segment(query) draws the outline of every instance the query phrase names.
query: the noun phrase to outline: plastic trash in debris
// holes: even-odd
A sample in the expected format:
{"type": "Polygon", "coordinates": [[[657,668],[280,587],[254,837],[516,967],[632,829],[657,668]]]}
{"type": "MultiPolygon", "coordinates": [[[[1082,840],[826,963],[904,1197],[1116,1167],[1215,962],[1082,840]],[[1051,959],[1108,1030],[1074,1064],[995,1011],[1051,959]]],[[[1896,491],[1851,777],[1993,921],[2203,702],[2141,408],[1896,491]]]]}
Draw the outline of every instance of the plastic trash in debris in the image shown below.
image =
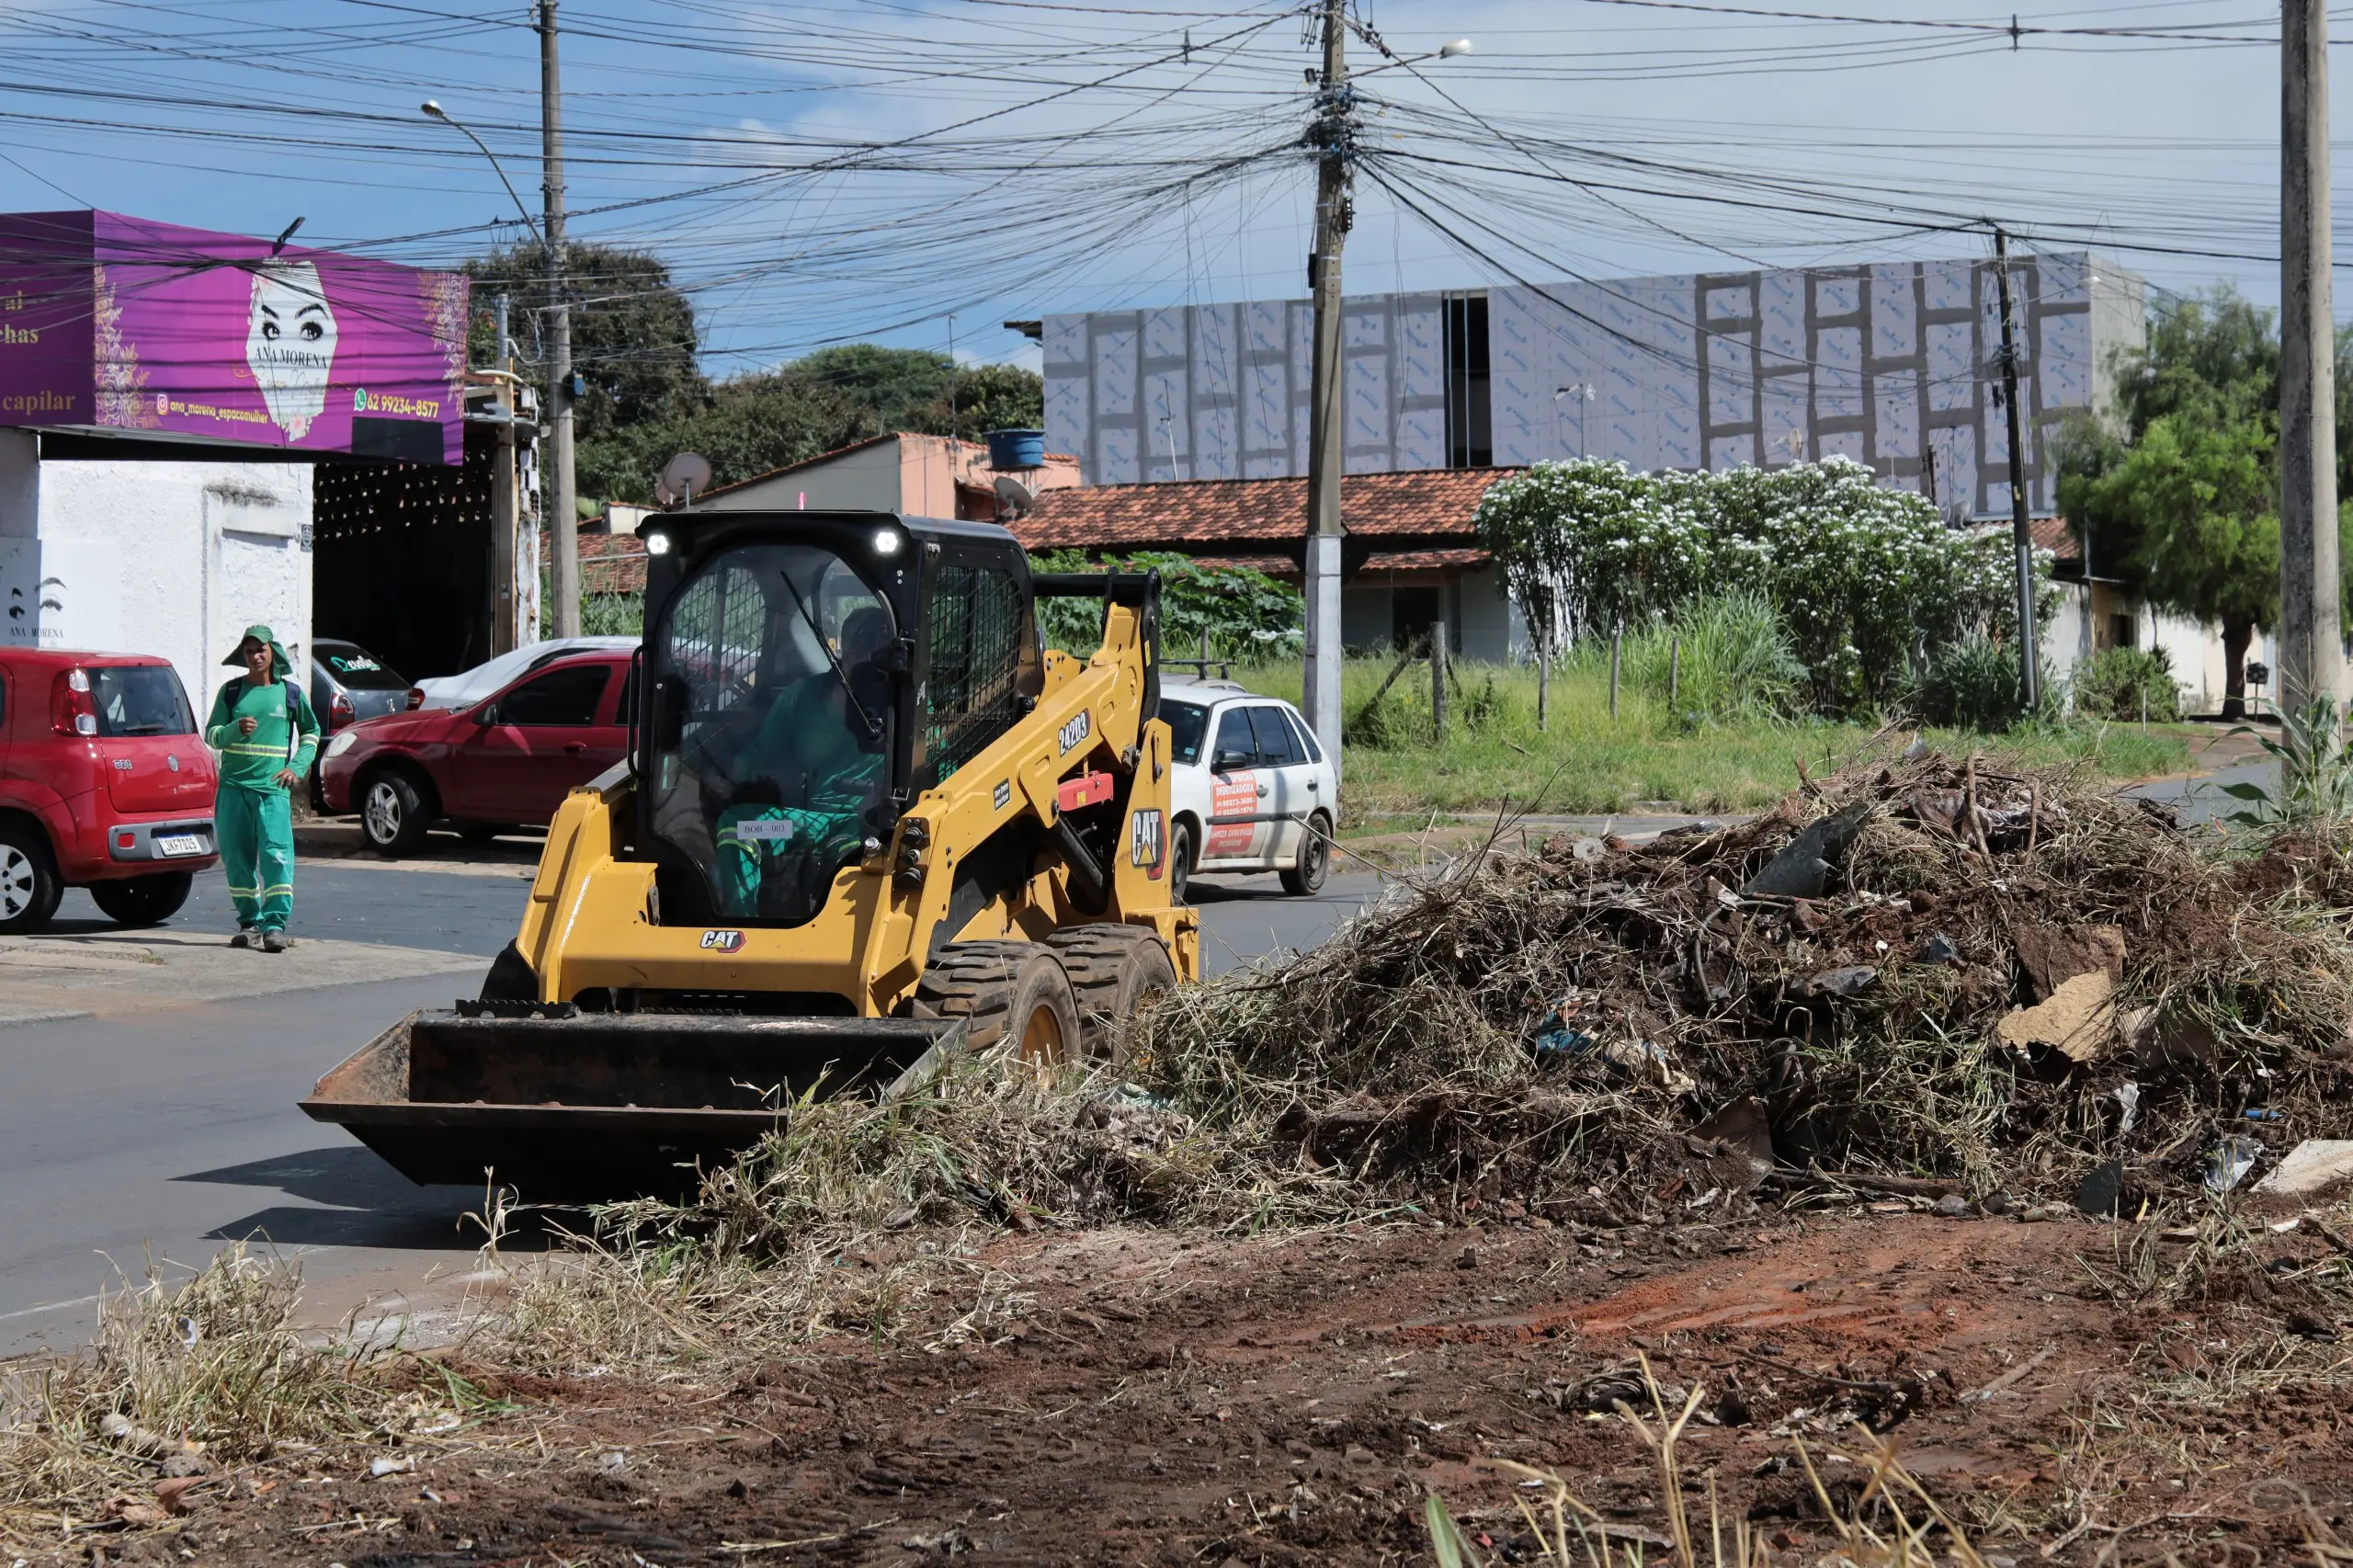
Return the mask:
{"type": "Polygon", "coordinates": [[[1854,996],[1870,985],[1878,977],[1878,968],[1869,965],[1854,965],[1829,970],[1813,974],[1799,987],[1802,994],[1844,997],[1854,996]]]}
{"type": "Polygon", "coordinates": [[[381,1479],[392,1475],[412,1472],[416,1470],[416,1460],[412,1456],[404,1456],[399,1458],[381,1457],[370,1461],[369,1473],[372,1479],[381,1479]]]}
{"type": "Polygon", "coordinates": [[[2120,1133],[2131,1132],[2136,1125],[2141,1091],[2137,1083],[2128,1081],[2119,1085],[2115,1092],[2115,1096],[2120,1104],[2122,1112],[2119,1129],[2120,1133]]]}
{"type": "Polygon", "coordinates": [[[2245,1119],[2260,1122],[2276,1122],[2284,1119],[2282,1113],[2276,1110],[2259,1107],[2250,1107],[2243,1111],[2242,1115],[2245,1119]]]}
{"type": "Polygon", "coordinates": [[[1938,932],[1932,935],[1922,947],[1918,960],[1927,965],[1940,966],[1959,962],[1962,955],[1958,946],[1946,933],[1938,932]]]}
{"type": "Polygon", "coordinates": [[[2104,1219],[2116,1217],[2120,1210],[2123,1184],[2123,1167],[2120,1160],[2111,1159],[2095,1167],[2082,1181],[2075,1196],[2076,1208],[2087,1216],[2104,1219]]]}
{"type": "Polygon", "coordinates": [[[1649,1040],[1632,1039],[1604,1047],[1599,1054],[1613,1067],[1630,1076],[1654,1080],[1674,1093],[1688,1093],[1697,1088],[1696,1080],[1677,1070],[1665,1047],[1649,1040]]]}
{"type": "Polygon", "coordinates": [[[1643,1039],[1623,1039],[1607,1044],[1579,1026],[1586,997],[1574,991],[1547,1008],[1530,1040],[1540,1065],[1552,1065],[1596,1057],[1616,1072],[1636,1078],[1654,1079],[1677,1094],[1696,1087],[1696,1081],[1677,1071],[1665,1047],[1643,1039]]]}
{"type": "Polygon", "coordinates": [[[1590,1053],[1597,1045],[1593,1038],[1574,1025],[1586,1001],[1580,993],[1573,992],[1549,1005],[1535,1031],[1531,1042],[1540,1062],[1556,1062],[1590,1053]]]}
{"type": "Polygon", "coordinates": [[[2259,1162],[2265,1147],[2255,1139],[2241,1137],[2222,1138],[2210,1153],[2203,1185],[2214,1192],[2226,1192],[2234,1188],[2259,1162]]]}
{"type": "Polygon", "coordinates": [[[1859,802],[1807,826],[1742,889],[1745,896],[1789,897],[1821,897],[1869,810],[1866,803],[1859,802]]]}

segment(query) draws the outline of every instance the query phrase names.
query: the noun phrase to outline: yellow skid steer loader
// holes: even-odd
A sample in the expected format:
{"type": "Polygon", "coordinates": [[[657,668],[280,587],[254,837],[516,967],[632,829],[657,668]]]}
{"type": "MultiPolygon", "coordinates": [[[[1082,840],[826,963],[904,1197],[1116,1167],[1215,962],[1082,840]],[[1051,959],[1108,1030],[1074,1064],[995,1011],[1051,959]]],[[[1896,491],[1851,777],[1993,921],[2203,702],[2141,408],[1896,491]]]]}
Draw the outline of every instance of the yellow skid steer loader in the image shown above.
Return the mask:
{"type": "Polygon", "coordinates": [[[411,1015],[324,1075],[302,1107],[313,1119],[342,1125],[415,1181],[478,1183],[487,1169],[536,1201],[679,1189],[704,1165],[753,1143],[796,1096],[885,1086],[934,1051],[1011,1042],[1042,1063],[1108,1051],[1142,1001],[1199,972],[1197,915],[1169,900],[1169,733],[1158,710],[1156,575],[1033,576],[1018,542],[996,526],[848,512],[666,514],[649,524],[644,638],[631,668],[629,760],[568,797],[551,825],[517,938],[494,962],[479,1000],[411,1015]],[[1035,613],[1040,595],[1100,600],[1102,645],[1086,661],[1043,648],[1035,613]]]}

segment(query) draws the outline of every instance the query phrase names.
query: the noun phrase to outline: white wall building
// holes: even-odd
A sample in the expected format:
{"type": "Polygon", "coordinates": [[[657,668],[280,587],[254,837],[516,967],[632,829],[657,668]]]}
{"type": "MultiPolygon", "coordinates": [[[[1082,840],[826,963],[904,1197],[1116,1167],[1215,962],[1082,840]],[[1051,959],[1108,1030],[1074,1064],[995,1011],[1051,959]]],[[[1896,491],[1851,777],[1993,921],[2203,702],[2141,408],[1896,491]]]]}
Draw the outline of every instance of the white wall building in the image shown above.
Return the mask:
{"type": "Polygon", "coordinates": [[[245,626],[258,621],[273,626],[305,679],[312,635],[312,464],[302,463],[40,458],[36,432],[0,428],[0,602],[7,606],[0,634],[7,642],[156,655],[174,664],[200,720],[245,626]]]}
{"type": "MultiPolygon", "coordinates": [[[[1981,258],[1358,296],[1344,301],[1346,448],[1349,473],[1525,464],[1583,455],[1622,460],[1637,470],[1772,466],[1842,453],[1871,466],[1888,483],[1930,494],[1951,516],[2008,515],[2007,430],[2002,403],[1997,271],[1981,258]]],[[[1292,476],[1306,472],[1311,305],[1295,300],[1047,316],[1041,323],[1048,445],[1079,455],[1087,484],[1292,476]]],[[[2136,275],[2090,252],[2020,256],[2011,264],[2029,485],[2037,510],[2052,504],[2042,447],[2068,412],[2108,406],[2114,350],[2142,342],[2144,286],[2136,275]]]]}

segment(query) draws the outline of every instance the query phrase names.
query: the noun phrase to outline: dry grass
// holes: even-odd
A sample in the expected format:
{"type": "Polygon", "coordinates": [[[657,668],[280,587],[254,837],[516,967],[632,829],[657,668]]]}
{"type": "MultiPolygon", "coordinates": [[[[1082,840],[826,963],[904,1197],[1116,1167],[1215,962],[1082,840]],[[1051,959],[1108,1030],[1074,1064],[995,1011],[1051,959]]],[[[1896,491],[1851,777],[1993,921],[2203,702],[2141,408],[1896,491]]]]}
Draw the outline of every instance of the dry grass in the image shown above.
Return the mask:
{"type": "Polygon", "coordinates": [[[1326,1171],[1274,1166],[1267,1132],[1185,1115],[1108,1068],[1077,1069],[1046,1080],[997,1051],[955,1060],[926,1085],[893,1099],[805,1097],[759,1145],[706,1178],[692,1203],[643,1200],[606,1208],[563,1267],[525,1272],[499,1357],[540,1370],[698,1358],[754,1346],[775,1349],[834,1333],[894,1337],[917,1310],[951,1302],[954,1337],[985,1334],[1015,1312],[1006,1282],[977,1263],[975,1237],[1003,1230],[1138,1221],[1184,1226],[1240,1227],[1325,1215],[1352,1201],[1347,1184],[1326,1171]]]}
{"type": "MultiPolygon", "coordinates": [[[[717,1342],[779,1346],[834,1332],[895,1335],[915,1308],[950,1300],[985,1322],[995,1308],[969,1233],[1124,1222],[1241,1231],[1506,1200],[1608,1224],[1742,1205],[1757,1176],[1745,1153],[1692,1136],[1719,1108],[1750,1103],[1771,1126],[1776,1154],[1824,1172],[1943,1176],[1968,1192],[2067,1198],[2086,1171],[2112,1159],[2125,1169],[2128,1208],[2195,1205],[2206,1152],[2257,1081],[2319,1136],[2346,1118],[2328,1096],[2353,990],[2339,916],[2304,883],[2250,867],[2067,774],[2018,774],[1936,757],[1868,762],[1813,784],[1755,824],[1641,846],[1552,844],[1532,852],[1489,848],[1408,880],[1320,949],[1173,995],[1137,1023],[1122,1064],[1041,1079],[995,1056],[966,1058],[904,1098],[803,1100],[757,1149],[708,1177],[691,1203],[634,1203],[605,1210],[577,1265],[526,1285],[510,1354],[578,1366],[710,1355],[717,1342]],[[2164,1063],[2023,1057],[1994,1043],[1994,1026],[2020,1002],[2020,931],[2112,925],[2127,944],[2120,1005],[2202,1046],[2164,1063]],[[1739,898],[1735,891],[1808,824],[1841,812],[1859,825],[1822,899],[1739,898]],[[1586,1048],[1540,1063],[1529,1040],[1564,1001],[1586,1048]],[[1853,995],[1813,994],[1813,976],[1859,965],[1872,975],[1853,995]],[[2138,1119],[2124,1128],[2114,1089],[2132,1079],[2138,1119]]],[[[2156,1253],[2086,1262],[2113,1294],[2145,1295],[2156,1253]]]]}
{"type": "Polygon", "coordinates": [[[388,1359],[307,1343],[292,1325],[300,1278],[290,1267],[253,1256],[241,1245],[224,1251],[184,1284],[168,1286],[153,1274],[103,1301],[97,1341],[86,1358],[26,1369],[0,1385],[0,1534],[50,1537],[103,1516],[111,1498],[153,1489],[158,1478],[210,1474],[299,1445],[314,1445],[366,1433],[379,1425],[392,1390],[388,1359]]]}
{"type": "MultiPolygon", "coordinates": [[[[633,1371],[765,1355],[827,1335],[995,1339],[1027,1306],[1018,1283],[983,1263],[978,1242],[1001,1231],[1131,1222],[1237,1232],[1506,1200],[1616,1224],[1742,1206],[1757,1176],[1745,1153],[1694,1135],[1721,1107],[1753,1102],[1795,1187],[1831,1173],[1933,1173],[1969,1189],[2061,1196],[2097,1164],[2119,1162],[2131,1214],[2200,1215],[2205,1153],[2260,1082],[2302,1136],[2346,1136],[2352,986],[2336,851],[2308,843],[2238,859],[2075,778],[1936,758],[1871,761],[1817,782],[1738,830],[1629,845],[1492,846],[1396,888],[1323,949],[1173,995],[1135,1026],[1122,1063],[1042,1078],[998,1055],[968,1056],[898,1099],[808,1098],[688,1203],[612,1207],[571,1256],[519,1272],[513,1314],[467,1354],[516,1371],[633,1371]],[[2032,926],[2112,925],[2126,942],[2120,1004],[2153,1019],[2145,1039],[2193,1045],[2079,1064],[1997,1047],[1993,1027],[2020,1001],[2019,933],[2032,926]],[[1742,898],[1737,891],[1807,825],[1843,812],[1858,828],[1820,899],[1742,898]],[[1582,1044],[1540,1062],[1530,1038],[1563,1012],[1582,1044]],[[1850,994],[1822,989],[1815,976],[1861,965],[1873,974],[1850,994]],[[2139,1095],[2130,1129],[2114,1091],[2129,1077],[2139,1095]]],[[[307,1345],[292,1329],[293,1277],[234,1252],[176,1290],[152,1281],[111,1300],[94,1356],[11,1385],[0,1440],[0,1515],[20,1532],[86,1517],[187,1453],[213,1467],[375,1432],[425,1384],[413,1359],[307,1345]]],[[[2088,1415],[2069,1501],[2036,1528],[2083,1529],[2117,1505],[2115,1444],[2156,1444],[2216,1409],[2353,1382],[2353,1365],[2329,1346],[2277,1334],[2293,1291],[2343,1291],[2342,1264],[2288,1277],[2247,1264],[2263,1235],[2214,1213],[2199,1245],[2176,1255],[2130,1226],[2083,1273],[2109,1300],[2210,1307],[2238,1301],[2270,1328],[2088,1415]]],[[[1850,1562],[1972,1561],[1959,1533],[1882,1450],[1860,1454],[1871,1514],[1842,1514],[1850,1562]]],[[[1677,1516],[1671,1528],[1687,1562],[1764,1562],[1740,1527],[1677,1516]]],[[[1564,1488],[1552,1501],[1552,1561],[1603,1564],[1621,1543],[1561,1533],[1577,1511],[1564,1488]]],[[[1682,1419],[1661,1406],[1634,1429],[1670,1475],[1682,1419]]],[[[483,1218],[492,1254],[504,1219],[494,1197],[483,1218]]]]}
{"type": "MultiPolygon", "coordinates": [[[[1847,1568],[1988,1568],[1963,1528],[1899,1461],[1895,1444],[1858,1426],[1859,1452],[1833,1454],[1863,1478],[1859,1491],[1843,1506],[1831,1494],[1802,1441],[1791,1448],[1837,1546],[1813,1562],[1847,1568]]],[[[1677,1449],[1685,1429],[1704,1403],[1704,1389],[1695,1384],[1677,1407],[1668,1403],[1645,1357],[1641,1369],[1651,1408],[1649,1418],[1620,1400],[1617,1415],[1648,1452],[1657,1473],[1663,1529],[1674,1568],[1771,1568],[1773,1550],[1745,1517],[1725,1514],[1713,1471],[1693,1477],[1677,1449]],[[1704,1535],[1686,1496],[1697,1491],[1708,1500],[1704,1535]]],[[[1535,1543],[1533,1561],[1560,1568],[1638,1568],[1655,1562],[1648,1541],[1627,1540],[1629,1532],[1579,1496],[1574,1484],[1556,1471],[1495,1460],[1494,1467],[1541,1488],[1540,1503],[1515,1495],[1515,1504],[1535,1543]]],[[[1454,1521],[1442,1499],[1433,1492],[1427,1500],[1426,1521],[1440,1568],[1472,1568],[1490,1561],[1454,1521]]],[[[1523,1547],[1509,1561],[1530,1561],[1523,1547]]]]}

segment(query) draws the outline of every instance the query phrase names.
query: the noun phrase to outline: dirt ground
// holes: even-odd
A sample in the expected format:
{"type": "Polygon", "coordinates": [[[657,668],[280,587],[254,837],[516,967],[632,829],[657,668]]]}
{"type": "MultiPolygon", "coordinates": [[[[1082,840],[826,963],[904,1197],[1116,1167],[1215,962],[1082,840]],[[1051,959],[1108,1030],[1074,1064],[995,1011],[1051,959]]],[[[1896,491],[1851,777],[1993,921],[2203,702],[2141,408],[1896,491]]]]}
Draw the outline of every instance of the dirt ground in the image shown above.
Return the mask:
{"type": "Polygon", "coordinates": [[[1623,1375],[1645,1351],[1663,1383],[1706,1391],[1683,1448],[1686,1498],[1704,1521],[1712,1483],[1724,1517],[1755,1520],[1781,1562],[1813,1562],[1831,1539],[1794,1449],[1802,1440],[1842,1506],[1858,1488],[1859,1419],[1881,1430],[1993,1562],[2283,1562],[2353,1507],[2353,1455],[2345,1435],[2347,1358],[2298,1281],[2336,1256],[2325,1234],[2261,1231],[2177,1307],[2149,1288],[2187,1252],[2154,1228],[2063,1217],[1949,1217],[1896,1202],[1680,1230],[1605,1232],[1516,1217],[1444,1226],[1429,1220],[1214,1242],[1138,1230],[1009,1236],[985,1249],[986,1303],[946,1301],[885,1342],[837,1335],[784,1359],[659,1382],[479,1379],[497,1403],[475,1427],[396,1435],[347,1453],[289,1454],[188,1493],[192,1512],[157,1528],[83,1536],[55,1560],[404,1568],[432,1563],[588,1564],[896,1563],[961,1555],[1012,1563],[1427,1563],[1425,1494],[1437,1491],[1493,1562],[1527,1561],[1533,1544],[1514,1499],[1543,1495],[1492,1459],[1557,1471],[1629,1541],[1662,1542],[1658,1471],[1608,1401],[1640,1392],[1623,1375]]]}

